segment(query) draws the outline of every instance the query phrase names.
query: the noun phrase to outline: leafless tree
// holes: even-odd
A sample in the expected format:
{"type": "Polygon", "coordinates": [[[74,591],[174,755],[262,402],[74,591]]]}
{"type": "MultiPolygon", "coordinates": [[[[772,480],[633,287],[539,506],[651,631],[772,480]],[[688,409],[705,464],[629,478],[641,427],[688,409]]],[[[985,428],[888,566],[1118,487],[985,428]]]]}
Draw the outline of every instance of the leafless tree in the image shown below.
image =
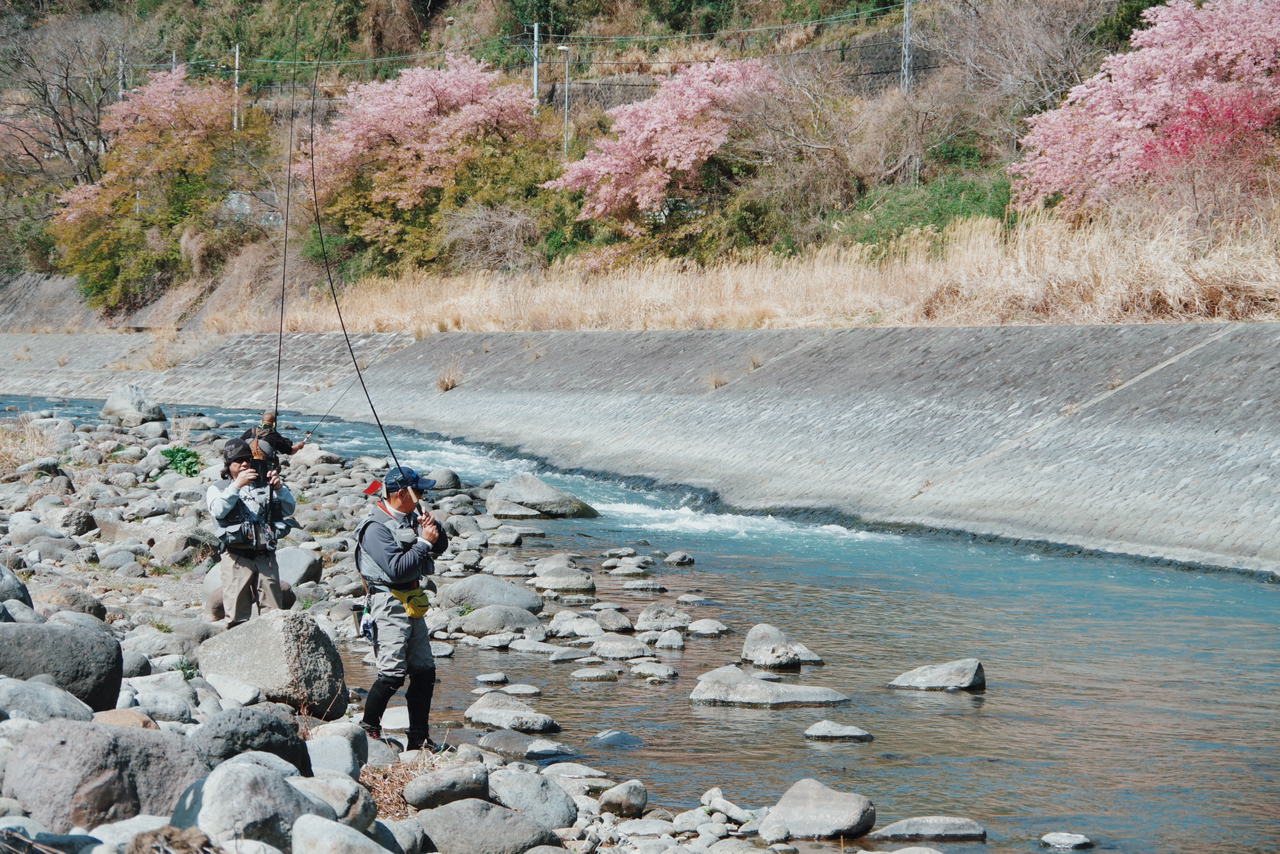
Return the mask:
{"type": "Polygon", "coordinates": [[[1008,147],[1023,133],[1022,118],[1059,104],[1069,90],[1094,71],[1104,53],[1090,37],[1095,26],[1116,6],[1115,0],[939,0],[921,37],[926,47],[941,54],[947,63],[962,71],[965,91],[975,107],[981,109],[1008,147]]]}

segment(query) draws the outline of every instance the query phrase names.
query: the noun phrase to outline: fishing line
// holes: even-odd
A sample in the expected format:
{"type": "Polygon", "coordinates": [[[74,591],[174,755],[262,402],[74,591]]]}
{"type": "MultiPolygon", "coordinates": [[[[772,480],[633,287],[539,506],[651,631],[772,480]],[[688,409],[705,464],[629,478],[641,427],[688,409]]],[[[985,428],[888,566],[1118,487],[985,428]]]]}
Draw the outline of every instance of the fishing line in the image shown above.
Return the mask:
{"type": "MultiPolygon", "coordinates": [[[[286,175],[283,229],[281,245],[281,283],[275,395],[272,412],[278,412],[282,369],[284,320],[287,285],[288,247],[291,205],[292,170],[290,160],[293,149],[296,100],[297,64],[292,67],[291,90],[289,108],[289,122],[288,143],[286,151],[286,175]]],[[[299,26],[302,0],[299,1],[295,9],[293,40],[293,58],[296,63],[299,40],[299,26]]]]}
{"type": "MultiPolygon", "coordinates": [[[[325,241],[318,198],[318,181],[315,164],[316,110],[315,98],[321,66],[317,60],[312,85],[312,107],[310,113],[310,166],[311,190],[314,218],[324,271],[344,338],[356,375],[375,421],[395,467],[400,468],[400,463],[378,414],[366,384],[343,317],[325,241]]],[[[320,42],[318,61],[322,59],[325,41],[337,10],[336,2],[325,25],[320,42]]],[[[295,28],[295,62],[296,58],[297,33],[295,28]]],[[[297,9],[301,10],[301,0],[297,9]]]]}

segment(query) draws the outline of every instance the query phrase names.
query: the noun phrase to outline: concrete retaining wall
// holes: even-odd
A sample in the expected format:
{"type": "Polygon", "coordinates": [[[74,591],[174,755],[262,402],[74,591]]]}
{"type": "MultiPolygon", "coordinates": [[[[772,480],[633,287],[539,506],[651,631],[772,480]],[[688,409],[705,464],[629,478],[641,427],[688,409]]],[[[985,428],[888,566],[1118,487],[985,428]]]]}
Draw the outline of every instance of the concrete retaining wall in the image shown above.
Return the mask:
{"type": "MultiPolygon", "coordinates": [[[[451,436],[508,445],[561,466],[643,476],[715,490],[730,505],[751,510],[812,508],[854,515],[872,523],[972,532],[1273,574],[1280,573],[1280,504],[1276,489],[1280,451],[1280,325],[1235,324],[1123,327],[801,330],[773,332],[650,332],[443,334],[415,342],[405,336],[361,339],[362,359],[375,360],[364,376],[384,421],[451,436]],[[446,394],[437,390],[436,376],[455,364],[462,382],[446,394]]],[[[244,335],[176,368],[144,378],[164,401],[261,407],[274,393],[275,338],[244,335]]],[[[301,336],[284,347],[313,351],[288,369],[282,406],[322,414],[343,394],[350,369],[340,337],[301,336]]],[[[19,338],[59,336],[0,336],[0,390],[105,396],[110,390],[100,377],[79,393],[9,361],[19,338]]],[[[355,420],[369,419],[358,388],[339,398],[333,414],[355,420]]],[[[109,336],[85,336],[94,345],[109,336]]]]}

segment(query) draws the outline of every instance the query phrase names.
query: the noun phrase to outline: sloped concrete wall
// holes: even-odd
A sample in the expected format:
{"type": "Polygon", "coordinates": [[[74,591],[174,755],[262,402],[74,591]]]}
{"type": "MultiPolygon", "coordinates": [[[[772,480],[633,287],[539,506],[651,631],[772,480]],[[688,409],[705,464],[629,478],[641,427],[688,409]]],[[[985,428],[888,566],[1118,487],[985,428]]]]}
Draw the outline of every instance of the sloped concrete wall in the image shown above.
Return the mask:
{"type": "MultiPolygon", "coordinates": [[[[877,524],[970,532],[1272,574],[1280,573],[1280,324],[755,331],[440,334],[415,342],[410,335],[360,336],[354,346],[383,421],[464,439],[505,444],[560,466],[642,476],[714,490],[731,506],[753,510],[823,510],[852,515],[877,524]],[[441,393],[435,380],[454,366],[459,386],[441,393]]],[[[274,395],[276,339],[269,335],[214,339],[199,356],[165,372],[106,371],[120,342],[140,336],[80,336],[85,354],[57,370],[32,366],[33,338],[66,350],[61,336],[0,336],[0,392],[103,397],[124,380],[148,385],[162,401],[263,408],[274,395]]],[[[310,413],[370,420],[362,393],[348,391],[351,359],[340,336],[286,336],[281,406],[310,413]]]]}

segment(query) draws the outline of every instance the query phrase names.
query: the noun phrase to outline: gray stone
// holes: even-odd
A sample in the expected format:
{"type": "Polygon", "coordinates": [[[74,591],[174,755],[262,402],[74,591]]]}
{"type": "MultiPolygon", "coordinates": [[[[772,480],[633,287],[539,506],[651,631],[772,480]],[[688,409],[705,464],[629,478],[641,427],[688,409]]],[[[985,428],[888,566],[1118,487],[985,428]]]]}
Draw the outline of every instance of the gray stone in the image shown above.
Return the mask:
{"type": "Polygon", "coordinates": [[[295,588],[301,584],[320,581],[323,567],[323,558],[318,552],[300,548],[290,547],[278,549],[276,554],[280,572],[280,580],[295,588]]]}
{"type": "Polygon", "coordinates": [[[648,802],[647,789],[640,780],[630,780],[612,787],[601,794],[598,800],[600,813],[612,813],[624,818],[632,818],[641,816],[648,802]]]}
{"type": "Polygon", "coordinates": [[[26,584],[7,566],[0,565],[0,601],[15,599],[30,608],[33,604],[26,584]]]}
{"type": "Polygon", "coordinates": [[[356,829],[316,815],[302,815],[294,822],[291,833],[292,851],[307,854],[385,854],[386,849],[356,829]]]}
{"type": "Polygon", "coordinates": [[[742,653],[743,660],[751,662],[756,667],[771,669],[795,669],[804,664],[822,664],[823,660],[802,644],[793,640],[785,633],[770,624],[758,624],[750,630],[744,641],[742,653]]]}
{"type": "Polygon", "coordinates": [[[543,518],[543,514],[537,510],[502,498],[488,500],[487,505],[488,514],[495,519],[528,520],[543,518]]]}
{"type": "Polygon", "coordinates": [[[490,492],[486,502],[509,501],[536,510],[545,515],[558,518],[596,518],[599,514],[592,507],[571,495],[548,484],[529,474],[522,474],[496,485],[490,492]]]}
{"type": "Polygon", "coordinates": [[[98,630],[56,624],[0,623],[0,674],[22,679],[39,674],[50,674],[59,686],[83,701],[95,712],[114,708],[121,684],[123,661],[120,644],[110,635],[98,630]]]}
{"type": "Polygon", "coordinates": [[[875,824],[875,810],[870,800],[859,794],[842,792],[829,788],[815,779],[805,778],[794,784],[770,810],[761,828],[761,836],[765,837],[770,828],[785,827],[790,838],[860,837],[875,824]]]}
{"type": "Polygon", "coordinates": [[[881,840],[982,841],[986,839],[986,830],[972,819],[948,816],[921,816],[906,819],[890,824],[871,833],[868,838],[881,840]]]}
{"type": "MultiPolygon", "coordinates": [[[[84,722],[92,720],[94,710],[71,694],[55,686],[42,682],[21,680],[8,677],[0,677],[0,709],[11,713],[20,712],[30,719],[39,722],[55,719],[65,719],[84,722]]],[[[116,706],[113,700],[111,708],[116,706]]]]}
{"type": "Polygon", "coordinates": [[[640,612],[635,623],[635,631],[664,631],[684,628],[690,625],[692,618],[687,614],[667,604],[654,602],[648,605],[640,612]]]}
{"type": "Polygon", "coordinates": [[[457,629],[473,636],[480,636],[511,632],[522,632],[526,629],[541,627],[538,618],[528,610],[518,607],[503,605],[487,605],[455,620],[457,629]]]}
{"type": "Polygon", "coordinates": [[[243,706],[254,705],[262,700],[262,693],[259,688],[247,682],[230,676],[214,673],[207,673],[203,675],[223,699],[232,700],[243,706]]]}
{"type": "Polygon", "coordinates": [[[465,799],[421,812],[416,817],[431,844],[439,854],[522,854],[535,846],[544,845],[560,847],[560,840],[550,829],[515,811],[477,799],[465,799]]]}
{"type": "Polygon", "coordinates": [[[823,720],[809,727],[804,734],[805,738],[811,740],[842,740],[862,742],[870,742],[875,737],[866,731],[851,725],[843,725],[827,720],[823,720]]]}
{"type": "Polygon", "coordinates": [[[144,655],[136,652],[128,651],[122,654],[122,674],[125,679],[151,675],[151,661],[144,655]]]}
{"type": "Polygon", "coordinates": [[[552,781],[540,774],[511,768],[499,768],[488,774],[489,788],[489,799],[511,809],[517,810],[545,827],[554,829],[572,826],[577,819],[578,809],[570,795],[552,781]]]}
{"type": "Polygon", "coordinates": [[[985,690],[985,673],[979,660],[975,658],[968,658],[935,665],[925,665],[902,674],[889,683],[889,687],[922,690],[964,690],[980,692],[985,690]]]}
{"type": "Polygon", "coordinates": [[[606,633],[595,640],[591,647],[593,653],[603,658],[623,660],[648,656],[650,652],[642,642],[633,637],[627,637],[613,633],[606,633]]]}
{"type": "Polygon", "coordinates": [[[63,539],[67,536],[60,530],[49,526],[37,524],[29,524],[10,528],[10,541],[15,545],[26,545],[37,539],[63,539]]]}
{"type": "Polygon", "coordinates": [[[300,612],[270,611],[264,615],[206,641],[200,647],[201,672],[225,675],[251,683],[260,689],[268,700],[288,704],[314,717],[332,721],[341,717],[347,706],[348,700],[341,658],[331,639],[317,625],[311,615],[300,612]]]}
{"type": "Polygon", "coordinates": [[[707,618],[693,621],[687,628],[689,635],[695,637],[714,637],[729,633],[729,629],[726,625],[719,621],[714,619],[707,618]]]}
{"type": "Polygon", "coordinates": [[[103,419],[119,426],[136,427],[144,423],[156,421],[165,421],[166,417],[162,407],[152,399],[144,389],[135,384],[126,384],[112,392],[105,402],[100,414],[103,419]]]}
{"type": "Polygon", "coordinates": [[[435,481],[435,488],[441,490],[461,488],[461,482],[457,473],[450,469],[446,468],[439,468],[433,470],[426,476],[430,479],[435,481]]]}
{"type": "Polygon", "coordinates": [[[669,566],[684,566],[693,565],[695,562],[694,558],[687,552],[681,551],[675,551],[666,556],[663,560],[663,564],[669,566]]]}
{"type": "Polygon", "coordinates": [[[9,758],[4,775],[4,795],[21,801],[36,819],[56,832],[66,832],[76,826],[89,828],[142,814],[159,815],[169,811],[183,790],[208,772],[202,757],[179,735],[135,727],[119,727],[64,720],[51,720],[28,732],[9,758]]]}
{"type": "Polygon", "coordinates": [[[157,721],[169,721],[179,723],[194,723],[192,704],[183,698],[172,693],[154,692],[143,692],[136,694],[135,703],[139,711],[157,721]]]}
{"type": "Polygon", "coordinates": [[[632,675],[644,678],[665,681],[675,680],[678,675],[677,671],[668,665],[659,662],[645,661],[631,667],[632,675]]]}
{"type": "Polygon", "coordinates": [[[617,610],[607,609],[598,612],[594,620],[603,631],[613,633],[631,633],[634,629],[629,617],[617,610]]]}
{"type": "Polygon", "coordinates": [[[590,573],[570,567],[566,567],[544,574],[538,574],[534,579],[533,587],[539,590],[548,590],[561,593],[590,594],[595,592],[596,588],[594,579],[590,573]]]}
{"type": "Polygon", "coordinates": [[[399,821],[376,819],[368,834],[383,847],[395,854],[421,854],[425,845],[426,837],[421,825],[413,817],[399,821]]]}
{"type": "Polygon", "coordinates": [[[634,819],[618,823],[617,831],[627,837],[642,836],[658,836],[675,833],[675,827],[672,822],[654,819],[634,819]]]}
{"type": "Polygon", "coordinates": [[[828,706],[839,705],[849,702],[849,697],[827,688],[773,683],[751,677],[735,667],[725,667],[702,675],[698,684],[690,695],[690,702],[696,705],[731,705],[775,708],[805,706],[828,706]]]}
{"type": "Polygon", "coordinates": [[[489,794],[489,773],[484,764],[477,762],[463,762],[421,775],[410,781],[404,788],[403,795],[405,802],[419,810],[432,809],[454,801],[472,798],[486,799],[489,794]]]}
{"type": "Polygon", "coordinates": [[[608,729],[598,733],[587,742],[590,747],[601,747],[628,750],[645,746],[643,740],[636,736],[613,729],[608,729]]]}
{"type": "Polygon", "coordinates": [[[267,769],[250,763],[234,762],[221,764],[205,778],[191,785],[179,798],[172,815],[172,825],[179,827],[197,826],[217,843],[240,839],[255,839],[288,851],[291,845],[290,830],[297,819],[306,814],[323,814],[326,810],[288,783],[285,777],[267,769]]]}
{"type": "Polygon", "coordinates": [[[240,708],[224,710],[212,716],[189,736],[191,742],[211,766],[247,751],[263,751],[278,756],[300,770],[305,776],[311,773],[310,753],[295,727],[276,715],[258,709],[240,708]]]}
{"type": "Polygon", "coordinates": [[[358,762],[362,765],[368,761],[369,738],[359,724],[352,720],[345,720],[312,727],[310,734],[312,739],[331,736],[342,738],[348,743],[358,762]]]}
{"type": "Polygon", "coordinates": [[[3,603],[6,610],[16,623],[41,624],[47,622],[47,618],[35,611],[29,604],[17,599],[8,599],[3,603]]]}
{"type": "Polygon", "coordinates": [[[534,736],[508,729],[500,729],[486,734],[480,738],[478,743],[481,748],[501,755],[535,762],[557,757],[570,757],[578,755],[578,751],[568,745],[552,740],[534,736]]]}
{"type": "Polygon", "coordinates": [[[291,763],[274,754],[259,750],[250,750],[225,760],[225,762],[248,762],[275,772],[286,778],[300,777],[301,771],[291,763]]]}
{"type": "Polygon", "coordinates": [[[666,649],[679,650],[685,648],[685,642],[683,637],[679,631],[673,629],[662,633],[656,640],[654,644],[655,648],[660,649],[666,649]]]}
{"type": "Polygon", "coordinates": [[[318,737],[314,736],[304,742],[309,755],[313,771],[327,770],[341,773],[357,781],[360,776],[360,764],[352,747],[347,739],[336,736],[322,736],[318,737]]]}
{"type": "Polygon", "coordinates": [[[616,682],[618,678],[616,673],[603,667],[589,667],[576,670],[571,674],[571,678],[577,681],[590,682],[616,682]]]}
{"type": "Polygon", "coordinates": [[[464,717],[473,723],[503,729],[510,729],[528,733],[556,732],[561,728],[550,716],[536,712],[533,708],[501,692],[492,692],[481,697],[464,712],[464,717]]]}
{"type": "Polygon", "coordinates": [[[544,602],[538,595],[526,587],[509,583],[485,574],[479,574],[453,583],[442,589],[437,598],[437,604],[444,608],[469,606],[475,610],[491,605],[501,605],[520,608],[535,614],[541,612],[544,602]]]}
{"type": "Polygon", "coordinates": [[[1064,849],[1084,849],[1093,847],[1094,843],[1086,836],[1081,834],[1065,832],[1051,832],[1041,837],[1040,841],[1042,846],[1064,849]]]}
{"type": "Polygon", "coordinates": [[[331,808],[337,817],[337,821],[358,831],[363,831],[370,827],[377,815],[377,804],[370,792],[352,778],[344,774],[320,772],[321,776],[309,777],[294,776],[286,778],[289,783],[313,801],[317,800],[331,808]]]}

